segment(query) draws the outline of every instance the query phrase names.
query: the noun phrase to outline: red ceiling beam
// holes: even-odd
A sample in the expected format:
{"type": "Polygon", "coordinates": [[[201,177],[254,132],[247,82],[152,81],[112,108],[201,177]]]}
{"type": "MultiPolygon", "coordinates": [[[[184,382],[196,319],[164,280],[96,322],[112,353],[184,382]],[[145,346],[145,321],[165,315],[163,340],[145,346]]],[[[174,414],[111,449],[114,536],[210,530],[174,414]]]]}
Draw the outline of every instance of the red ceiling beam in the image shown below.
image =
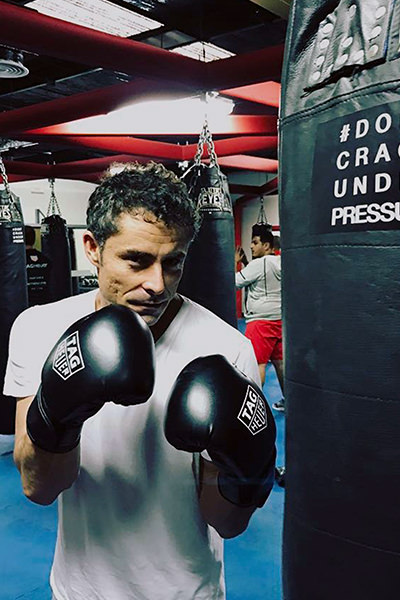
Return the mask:
{"type": "Polygon", "coordinates": [[[210,89],[220,90],[225,88],[229,88],[247,85],[272,80],[280,80],[283,60],[284,48],[284,44],[276,46],[272,46],[252,52],[231,57],[227,59],[215,61],[206,64],[208,71],[207,83],[210,89]]]}
{"type": "MultiPolygon", "coordinates": [[[[232,154],[251,152],[259,150],[276,150],[277,146],[277,136],[270,135],[272,136],[244,136],[218,140],[214,141],[215,150],[218,157],[228,156],[232,154]]],[[[191,144],[183,147],[183,155],[185,160],[192,160],[197,150],[197,144],[191,144]]],[[[203,157],[208,157],[209,153],[207,148],[204,148],[203,157]]]]}
{"type": "Polygon", "coordinates": [[[56,143],[62,146],[78,147],[119,154],[128,154],[145,156],[149,158],[161,158],[173,160],[183,160],[183,154],[182,153],[183,147],[176,144],[169,143],[124,136],[99,136],[95,135],[91,136],[78,135],[70,136],[62,136],[46,134],[35,134],[26,133],[18,135],[18,138],[31,141],[47,142],[56,143]]]}
{"type": "Polygon", "coordinates": [[[245,155],[233,155],[233,156],[218,158],[219,165],[239,169],[256,171],[269,172],[277,172],[278,168],[278,161],[273,159],[261,158],[261,157],[245,155]]]}
{"type": "Polygon", "coordinates": [[[64,177],[66,178],[73,177],[78,174],[97,172],[101,175],[113,162],[124,163],[136,161],[139,162],[147,162],[147,159],[142,156],[120,154],[111,156],[70,162],[59,164],[49,164],[35,163],[24,161],[15,161],[5,160],[4,162],[7,174],[16,175],[32,176],[39,178],[60,178],[64,177]]]}
{"type": "MultiPolygon", "coordinates": [[[[192,160],[197,150],[197,144],[180,145],[157,141],[125,136],[51,136],[47,134],[23,134],[18,137],[26,140],[45,141],[66,146],[87,148],[101,151],[130,154],[138,154],[149,157],[176,160],[192,160]]],[[[213,141],[218,156],[227,156],[234,154],[250,152],[260,150],[277,150],[277,136],[270,136],[241,136],[213,141]]],[[[203,156],[208,157],[208,151],[205,147],[203,156]]]]}
{"type": "Polygon", "coordinates": [[[272,195],[278,193],[278,177],[273,178],[261,186],[246,186],[238,184],[230,184],[230,190],[232,194],[240,193],[244,194],[244,195],[236,199],[235,206],[239,203],[253,199],[257,197],[264,196],[272,195]]]}
{"type": "Polygon", "coordinates": [[[78,174],[83,174],[96,171],[100,174],[107,170],[110,165],[115,162],[120,163],[124,163],[138,161],[144,161],[143,157],[122,154],[120,155],[114,155],[110,157],[98,158],[75,161],[67,162],[66,163],[53,165],[52,170],[52,176],[60,178],[65,177],[74,176],[78,174]]]}
{"type": "Polygon", "coordinates": [[[231,97],[238,98],[261,104],[275,107],[279,107],[280,99],[281,87],[279,83],[272,81],[266,81],[261,83],[233,88],[221,90],[221,93],[231,97]]]}
{"type": "Polygon", "coordinates": [[[4,163],[7,174],[20,175],[27,175],[40,178],[45,177],[50,177],[51,165],[46,164],[12,160],[4,160],[4,163]]]}
{"type": "Polygon", "coordinates": [[[259,188],[260,190],[260,186],[247,185],[243,184],[231,183],[229,185],[229,189],[232,195],[233,194],[248,194],[253,196],[257,196],[260,195],[259,188]]]}
{"type": "MultiPolygon", "coordinates": [[[[10,174],[9,173],[8,178],[9,183],[13,183],[27,181],[42,179],[44,177],[38,176],[29,175],[17,174],[10,174]]],[[[0,179],[1,181],[1,176],[0,179]]]]}

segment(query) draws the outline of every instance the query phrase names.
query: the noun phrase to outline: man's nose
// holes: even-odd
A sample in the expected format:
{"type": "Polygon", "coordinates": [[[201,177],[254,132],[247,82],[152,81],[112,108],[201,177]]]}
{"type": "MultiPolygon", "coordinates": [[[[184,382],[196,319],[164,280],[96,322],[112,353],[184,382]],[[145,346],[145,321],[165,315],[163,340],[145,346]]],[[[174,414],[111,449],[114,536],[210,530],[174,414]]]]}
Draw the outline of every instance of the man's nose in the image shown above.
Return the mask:
{"type": "Polygon", "coordinates": [[[159,295],[164,292],[165,286],[162,266],[159,264],[154,264],[147,268],[144,274],[145,278],[141,286],[149,293],[153,295],[159,295]]]}

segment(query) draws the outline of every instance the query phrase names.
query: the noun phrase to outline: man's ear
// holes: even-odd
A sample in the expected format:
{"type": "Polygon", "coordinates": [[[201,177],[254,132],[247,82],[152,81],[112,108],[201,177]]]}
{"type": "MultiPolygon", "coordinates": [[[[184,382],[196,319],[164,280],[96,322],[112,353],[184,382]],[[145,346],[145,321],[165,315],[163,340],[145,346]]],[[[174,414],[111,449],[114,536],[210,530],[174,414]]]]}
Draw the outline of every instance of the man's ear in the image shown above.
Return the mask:
{"type": "Polygon", "coordinates": [[[96,240],[91,231],[86,230],[83,235],[83,241],[85,253],[88,259],[91,263],[93,265],[97,268],[100,264],[100,248],[96,240]]]}

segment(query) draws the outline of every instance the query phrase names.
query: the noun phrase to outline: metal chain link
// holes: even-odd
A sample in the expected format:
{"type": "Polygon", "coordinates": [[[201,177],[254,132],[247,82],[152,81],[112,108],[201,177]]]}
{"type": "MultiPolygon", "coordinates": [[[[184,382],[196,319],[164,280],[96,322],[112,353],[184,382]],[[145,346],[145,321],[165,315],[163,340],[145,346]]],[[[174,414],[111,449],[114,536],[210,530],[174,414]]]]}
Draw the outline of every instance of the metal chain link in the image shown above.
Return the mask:
{"type": "Polygon", "coordinates": [[[8,178],[2,156],[0,152],[0,174],[2,178],[3,184],[10,203],[11,209],[12,219],[16,220],[20,219],[22,223],[23,219],[22,211],[20,206],[15,200],[15,198],[12,193],[9,184],[8,178]]]}
{"type": "Polygon", "coordinates": [[[53,215],[58,214],[56,215],[61,215],[61,213],[57,199],[55,193],[55,182],[54,178],[49,178],[48,181],[49,181],[50,191],[50,200],[47,212],[47,217],[53,215]]]}
{"type": "Polygon", "coordinates": [[[13,201],[10,187],[9,186],[8,176],[7,175],[3,159],[0,153],[0,172],[5,190],[11,202],[12,201],[13,201]]]}
{"type": "Polygon", "coordinates": [[[194,160],[195,165],[200,165],[202,156],[204,151],[204,146],[207,146],[210,159],[210,166],[218,166],[217,157],[214,144],[212,137],[211,131],[210,131],[207,118],[205,119],[202,130],[200,134],[196,152],[194,160]]]}
{"type": "Polygon", "coordinates": [[[270,228],[272,227],[267,218],[264,207],[264,198],[262,195],[260,198],[260,208],[257,219],[257,225],[265,225],[269,227],[270,228]]]}

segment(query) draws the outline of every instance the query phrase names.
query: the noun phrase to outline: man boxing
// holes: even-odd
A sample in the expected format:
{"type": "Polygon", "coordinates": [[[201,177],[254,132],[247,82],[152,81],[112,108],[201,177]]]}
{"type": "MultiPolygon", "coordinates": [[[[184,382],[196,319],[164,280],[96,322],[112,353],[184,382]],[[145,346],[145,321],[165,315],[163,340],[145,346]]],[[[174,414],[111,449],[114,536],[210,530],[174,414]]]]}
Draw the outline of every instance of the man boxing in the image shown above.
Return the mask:
{"type": "Polygon", "coordinates": [[[198,227],[197,213],[183,183],[162,165],[127,165],[122,171],[103,180],[90,197],[84,243],[87,257],[97,269],[99,289],[51,304],[31,308],[20,315],[13,326],[4,392],[18,397],[14,454],[27,498],[44,505],[59,499],[58,536],[50,581],[55,600],[159,600],[224,598],[222,537],[233,537],[243,531],[257,506],[262,506],[271,490],[275,452],[275,430],[273,420],[260,390],[256,361],[249,340],[207,310],[176,293],[188,247],[198,227]],[[27,330],[37,343],[33,354],[24,342],[27,330]]]}

